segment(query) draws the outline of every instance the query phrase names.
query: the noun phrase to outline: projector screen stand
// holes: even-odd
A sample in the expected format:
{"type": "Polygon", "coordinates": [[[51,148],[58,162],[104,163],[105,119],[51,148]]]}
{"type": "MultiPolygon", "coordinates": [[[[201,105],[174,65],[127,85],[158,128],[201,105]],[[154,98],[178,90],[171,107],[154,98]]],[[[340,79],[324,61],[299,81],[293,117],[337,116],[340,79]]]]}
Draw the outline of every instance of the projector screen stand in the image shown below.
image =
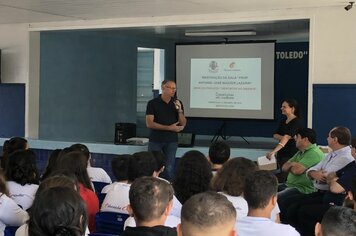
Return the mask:
{"type": "MultiPolygon", "coordinates": [[[[227,140],[226,131],[226,121],[223,121],[223,122],[215,134],[211,141],[211,143],[218,141],[219,137],[221,137],[224,141],[227,140]]],[[[243,136],[239,136],[248,144],[250,144],[243,136]]]]}

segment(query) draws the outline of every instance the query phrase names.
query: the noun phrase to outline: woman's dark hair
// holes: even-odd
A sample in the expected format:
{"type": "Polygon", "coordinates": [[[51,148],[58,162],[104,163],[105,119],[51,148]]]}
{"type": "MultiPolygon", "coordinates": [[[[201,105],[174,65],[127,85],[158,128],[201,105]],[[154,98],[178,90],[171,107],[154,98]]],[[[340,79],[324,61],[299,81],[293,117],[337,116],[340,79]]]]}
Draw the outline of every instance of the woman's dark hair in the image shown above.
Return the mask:
{"type": "Polygon", "coordinates": [[[0,169],[0,194],[4,194],[8,196],[9,196],[9,192],[7,186],[5,177],[4,173],[2,169],[0,169]]]}
{"type": "Polygon", "coordinates": [[[39,184],[39,176],[36,164],[36,157],[35,153],[31,150],[18,150],[9,155],[9,159],[8,166],[6,170],[6,176],[8,181],[14,181],[19,184],[23,185],[28,184],[39,184]]]}
{"type": "Polygon", "coordinates": [[[92,185],[87,171],[87,160],[84,154],[81,152],[73,151],[75,152],[69,152],[63,155],[58,158],[57,163],[53,171],[54,172],[58,173],[60,171],[67,171],[67,173],[71,174],[71,173],[75,175],[79,183],[83,184],[84,186],[85,187],[93,191],[92,185]]]}
{"type": "Polygon", "coordinates": [[[86,157],[88,162],[90,158],[90,152],[87,146],[83,144],[77,143],[70,146],[70,147],[73,151],[77,151],[82,152],[86,157]]]}
{"type": "Polygon", "coordinates": [[[151,151],[151,152],[153,155],[156,161],[157,165],[156,171],[158,172],[159,171],[165,166],[165,160],[166,158],[163,152],[161,151],[151,151]]]}
{"type": "Polygon", "coordinates": [[[112,164],[112,170],[114,175],[116,179],[116,181],[123,181],[128,180],[128,173],[129,161],[132,156],[128,154],[122,154],[124,155],[119,155],[112,159],[111,166],[112,164]]]}
{"type": "Polygon", "coordinates": [[[3,147],[3,156],[1,162],[1,169],[2,167],[5,171],[6,170],[9,160],[9,155],[16,151],[21,150],[26,150],[28,146],[27,144],[28,144],[27,140],[21,137],[14,137],[10,139],[5,141],[3,147]]]}
{"type": "Polygon", "coordinates": [[[78,193],[74,189],[66,187],[53,187],[44,190],[41,194],[35,196],[33,204],[29,213],[30,218],[28,222],[28,230],[29,236],[84,236],[88,220],[87,221],[86,205],[78,193]]]}
{"type": "Polygon", "coordinates": [[[175,177],[173,183],[173,187],[175,191],[176,195],[178,199],[182,204],[192,196],[199,193],[209,190],[209,186],[212,176],[211,168],[210,164],[205,156],[201,152],[194,150],[185,153],[180,160],[175,173],[175,177]]]}
{"type": "Polygon", "coordinates": [[[245,178],[248,174],[257,170],[257,165],[252,161],[248,159],[241,157],[236,157],[238,158],[233,158],[226,162],[213,178],[211,185],[213,190],[219,192],[223,192],[229,195],[234,196],[239,196],[243,193],[244,189],[245,178]]]}
{"type": "Polygon", "coordinates": [[[288,107],[294,108],[294,115],[299,118],[301,118],[301,114],[298,102],[294,99],[292,98],[288,98],[283,101],[285,102],[290,106],[288,107]]]}
{"type": "Polygon", "coordinates": [[[39,195],[44,191],[47,189],[55,187],[65,187],[73,189],[77,191],[80,188],[78,188],[76,179],[74,179],[63,174],[56,174],[58,175],[50,176],[40,183],[39,188],[37,189],[35,197],[39,195]]]}
{"type": "Polygon", "coordinates": [[[62,149],[56,149],[52,151],[48,159],[47,164],[47,165],[41,178],[43,180],[47,178],[47,177],[51,175],[51,173],[53,170],[55,166],[60,153],[62,149]]]}

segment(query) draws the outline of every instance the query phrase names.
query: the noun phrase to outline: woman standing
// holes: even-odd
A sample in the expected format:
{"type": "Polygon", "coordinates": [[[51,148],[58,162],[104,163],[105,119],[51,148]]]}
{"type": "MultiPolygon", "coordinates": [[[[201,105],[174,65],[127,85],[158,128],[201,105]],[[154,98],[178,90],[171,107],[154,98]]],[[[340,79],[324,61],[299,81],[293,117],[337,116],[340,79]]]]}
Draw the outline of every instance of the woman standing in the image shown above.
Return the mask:
{"type": "MultiPolygon", "coordinates": [[[[276,131],[273,135],[274,139],[278,140],[279,142],[275,148],[271,152],[267,153],[267,158],[271,158],[274,155],[276,155],[277,161],[279,168],[282,168],[283,164],[289,160],[298,150],[295,143],[294,137],[299,129],[302,128],[302,123],[300,119],[300,113],[298,104],[295,99],[287,99],[283,101],[281,108],[282,114],[286,116],[280,123],[276,131]]],[[[283,173],[278,177],[280,182],[285,182],[286,177],[287,175],[283,173]]]]}

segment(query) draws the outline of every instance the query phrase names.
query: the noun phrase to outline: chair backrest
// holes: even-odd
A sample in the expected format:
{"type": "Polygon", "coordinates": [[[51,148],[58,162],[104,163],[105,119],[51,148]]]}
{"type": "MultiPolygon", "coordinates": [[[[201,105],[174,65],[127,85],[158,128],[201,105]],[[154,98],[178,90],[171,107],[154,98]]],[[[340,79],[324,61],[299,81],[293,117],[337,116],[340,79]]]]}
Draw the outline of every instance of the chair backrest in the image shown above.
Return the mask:
{"type": "Polygon", "coordinates": [[[96,193],[101,193],[102,189],[107,185],[109,184],[105,182],[102,182],[92,181],[94,188],[96,193]]]}
{"type": "Polygon", "coordinates": [[[4,231],[4,236],[15,236],[16,230],[20,227],[18,226],[6,226],[5,230],[4,231]]]}
{"type": "Polygon", "coordinates": [[[99,233],[120,234],[122,233],[124,229],[124,225],[125,221],[129,216],[128,214],[117,213],[113,212],[100,212],[96,214],[96,232],[99,233]]]}
{"type": "Polygon", "coordinates": [[[106,196],[106,193],[96,193],[99,201],[99,209],[100,209],[103,202],[106,196]]]}

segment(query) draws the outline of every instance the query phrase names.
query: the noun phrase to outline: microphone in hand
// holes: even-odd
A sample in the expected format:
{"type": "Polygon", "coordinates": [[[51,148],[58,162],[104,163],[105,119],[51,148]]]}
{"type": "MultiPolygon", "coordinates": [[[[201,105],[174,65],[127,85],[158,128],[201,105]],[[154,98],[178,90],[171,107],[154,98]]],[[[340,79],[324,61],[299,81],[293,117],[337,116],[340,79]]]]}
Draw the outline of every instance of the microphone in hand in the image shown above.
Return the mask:
{"type": "Polygon", "coordinates": [[[180,100],[176,99],[177,100],[174,100],[175,107],[177,111],[181,111],[182,110],[182,106],[180,100]]]}

